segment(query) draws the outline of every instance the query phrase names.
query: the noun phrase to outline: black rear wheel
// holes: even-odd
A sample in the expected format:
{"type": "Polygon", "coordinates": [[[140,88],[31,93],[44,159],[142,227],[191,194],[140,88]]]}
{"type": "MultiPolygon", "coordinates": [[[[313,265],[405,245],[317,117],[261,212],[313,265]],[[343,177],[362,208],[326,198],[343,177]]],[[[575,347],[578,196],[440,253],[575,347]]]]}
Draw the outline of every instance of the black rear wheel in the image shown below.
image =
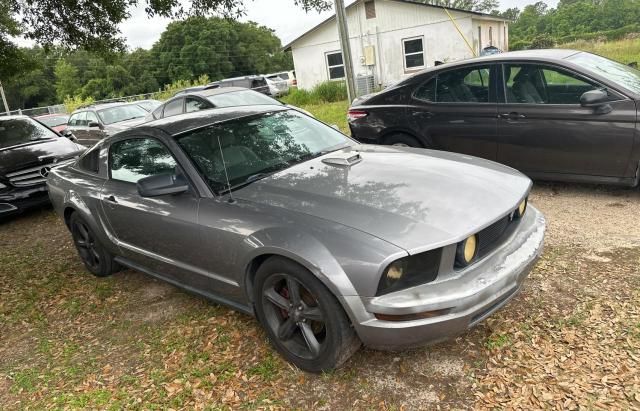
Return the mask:
{"type": "Polygon", "coordinates": [[[301,369],[312,372],[327,371],[340,366],[358,349],[361,344],[344,311],[336,299],[319,280],[303,267],[289,260],[277,257],[273,257],[263,263],[257,272],[254,290],[257,317],[267,332],[272,343],[281,355],[301,369]]]}
{"type": "Polygon", "coordinates": [[[414,147],[421,148],[422,146],[419,141],[415,138],[409,135],[401,133],[395,133],[385,138],[385,143],[389,145],[399,146],[404,147],[414,147]]]}
{"type": "Polygon", "coordinates": [[[113,256],[107,251],[96,237],[89,225],[77,213],[73,213],[70,218],[69,222],[73,240],[77,250],[86,268],[93,274],[100,277],[107,276],[117,271],[118,267],[113,260],[113,256]]]}

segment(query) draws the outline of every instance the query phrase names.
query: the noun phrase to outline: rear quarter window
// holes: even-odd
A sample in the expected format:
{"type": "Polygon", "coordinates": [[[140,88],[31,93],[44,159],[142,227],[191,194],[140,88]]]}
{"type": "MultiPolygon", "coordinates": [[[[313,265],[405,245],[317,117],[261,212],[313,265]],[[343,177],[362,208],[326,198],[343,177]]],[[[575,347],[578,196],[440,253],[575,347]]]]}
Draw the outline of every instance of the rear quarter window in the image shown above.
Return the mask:
{"type": "Polygon", "coordinates": [[[96,148],[86,153],[81,157],[79,159],[77,163],[77,167],[82,170],[85,171],[97,174],[99,171],[99,148],[96,148]]]}

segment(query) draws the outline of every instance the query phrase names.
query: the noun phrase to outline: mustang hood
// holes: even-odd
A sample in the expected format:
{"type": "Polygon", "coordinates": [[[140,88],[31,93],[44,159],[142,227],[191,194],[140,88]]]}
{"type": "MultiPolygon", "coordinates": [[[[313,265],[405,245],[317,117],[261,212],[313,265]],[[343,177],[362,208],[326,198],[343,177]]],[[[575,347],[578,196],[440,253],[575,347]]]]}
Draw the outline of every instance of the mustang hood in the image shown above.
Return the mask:
{"type": "Polygon", "coordinates": [[[530,189],[531,180],[517,171],[490,161],[458,154],[427,150],[364,145],[344,149],[298,165],[256,182],[238,191],[234,197],[254,202],[307,214],[342,224],[368,233],[414,253],[459,241],[487,226],[514,210],[530,189]],[[347,159],[353,160],[358,152],[361,160],[349,166],[338,166],[347,159]]]}
{"type": "Polygon", "coordinates": [[[75,143],[64,137],[58,137],[50,139],[41,140],[2,149],[0,149],[0,176],[20,169],[41,164],[49,164],[55,161],[63,160],[69,158],[79,155],[86,148],[75,143]]]}

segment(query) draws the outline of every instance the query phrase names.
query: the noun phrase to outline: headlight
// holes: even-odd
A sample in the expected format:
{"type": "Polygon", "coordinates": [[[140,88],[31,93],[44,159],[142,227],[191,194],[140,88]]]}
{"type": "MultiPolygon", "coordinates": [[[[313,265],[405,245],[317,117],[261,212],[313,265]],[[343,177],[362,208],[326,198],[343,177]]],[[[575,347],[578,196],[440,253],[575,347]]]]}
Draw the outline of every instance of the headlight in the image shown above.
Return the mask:
{"type": "Polygon", "coordinates": [[[391,263],[385,270],[380,281],[376,295],[381,295],[433,281],[437,276],[439,268],[442,249],[437,249],[402,258],[391,263]]]}
{"type": "Polygon", "coordinates": [[[477,245],[478,247],[477,235],[471,235],[466,239],[459,243],[458,243],[456,251],[455,265],[458,267],[465,267],[471,263],[475,258],[477,254],[477,245]]]}
{"type": "Polygon", "coordinates": [[[525,214],[527,208],[528,202],[528,198],[525,198],[519,205],[515,213],[515,217],[520,218],[525,214]]]}

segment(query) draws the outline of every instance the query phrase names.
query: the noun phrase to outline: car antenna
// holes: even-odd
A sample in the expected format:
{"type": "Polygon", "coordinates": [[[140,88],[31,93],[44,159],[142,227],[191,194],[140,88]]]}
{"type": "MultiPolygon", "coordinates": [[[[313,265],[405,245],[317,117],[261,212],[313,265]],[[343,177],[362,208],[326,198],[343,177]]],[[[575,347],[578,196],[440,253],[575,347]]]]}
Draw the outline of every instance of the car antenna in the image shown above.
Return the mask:
{"type": "Polygon", "coordinates": [[[224,169],[227,186],[229,192],[229,196],[228,203],[235,203],[235,201],[232,194],[230,182],[224,157],[223,152],[221,145],[220,138],[219,134],[217,134],[217,140],[220,151],[223,167],[224,169]]]}

